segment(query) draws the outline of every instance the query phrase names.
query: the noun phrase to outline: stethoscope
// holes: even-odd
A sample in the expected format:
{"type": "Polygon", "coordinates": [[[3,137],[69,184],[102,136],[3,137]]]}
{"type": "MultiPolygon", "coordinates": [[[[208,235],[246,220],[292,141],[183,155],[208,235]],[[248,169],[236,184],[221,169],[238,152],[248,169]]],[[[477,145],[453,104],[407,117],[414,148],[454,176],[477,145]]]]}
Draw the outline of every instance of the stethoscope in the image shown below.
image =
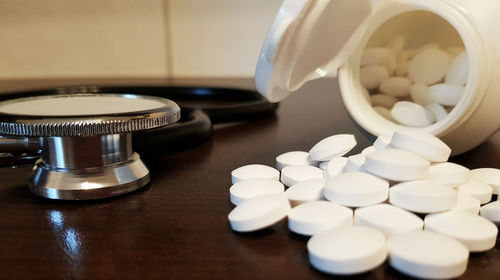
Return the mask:
{"type": "Polygon", "coordinates": [[[0,95],[0,138],[0,166],[13,166],[25,164],[36,164],[28,182],[30,190],[40,196],[52,199],[75,200],[98,199],[127,193],[144,186],[149,182],[149,171],[142,162],[138,153],[169,153],[189,148],[207,141],[211,136],[213,124],[253,120],[274,114],[278,104],[269,103],[258,92],[247,90],[210,87],[106,87],[87,86],[61,88],[0,95]],[[97,104],[103,107],[88,105],[97,104]]]}

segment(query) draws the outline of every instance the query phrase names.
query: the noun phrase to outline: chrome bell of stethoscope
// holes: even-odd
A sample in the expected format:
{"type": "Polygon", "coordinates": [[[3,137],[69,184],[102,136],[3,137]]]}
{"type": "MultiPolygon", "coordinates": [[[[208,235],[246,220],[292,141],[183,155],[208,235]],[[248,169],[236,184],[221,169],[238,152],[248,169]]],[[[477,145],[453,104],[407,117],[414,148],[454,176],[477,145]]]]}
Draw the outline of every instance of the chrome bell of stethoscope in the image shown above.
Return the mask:
{"type": "Polygon", "coordinates": [[[110,197],[130,192],[146,185],[150,180],[149,171],[140,158],[132,149],[132,133],[165,126],[178,121],[180,117],[180,108],[173,102],[164,98],[123,94],[65,94],[23,98],[0,102],[0,151],[9,153],[34,151],[41,150],[41,157],[36,163],[27,184],[33,193],[50,199],[73,200],[83,200],[110,197]]]}

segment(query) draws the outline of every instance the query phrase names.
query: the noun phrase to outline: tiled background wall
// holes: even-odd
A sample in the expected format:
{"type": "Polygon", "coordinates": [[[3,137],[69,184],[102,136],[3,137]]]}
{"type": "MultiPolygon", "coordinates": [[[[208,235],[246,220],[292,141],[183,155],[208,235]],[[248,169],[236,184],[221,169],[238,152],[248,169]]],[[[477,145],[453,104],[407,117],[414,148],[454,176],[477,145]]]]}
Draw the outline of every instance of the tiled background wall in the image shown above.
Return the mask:
{"type": "Polygon", "coordinates": [[[213,77],[252,77],[255,69],[259,49],[282,0],[88,0],[84,1],[52,0],[0,0],[0,80],[91,78],[168,78],[213,77]]]}

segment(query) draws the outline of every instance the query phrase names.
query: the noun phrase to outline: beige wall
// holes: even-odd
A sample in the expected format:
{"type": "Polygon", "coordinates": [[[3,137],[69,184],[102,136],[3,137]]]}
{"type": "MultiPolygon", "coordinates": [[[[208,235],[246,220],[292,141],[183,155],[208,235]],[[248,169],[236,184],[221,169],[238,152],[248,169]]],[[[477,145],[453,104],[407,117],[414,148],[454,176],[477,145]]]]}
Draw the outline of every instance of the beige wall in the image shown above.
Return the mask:
{"type": "Polygon", "coordinates": [[[253,76],[260,46],[280,4],[280,0],[89,0],[82,1],[53,0],[0,0],[0,80],[91,78],[126,78],[238,77],[253,76]]]}

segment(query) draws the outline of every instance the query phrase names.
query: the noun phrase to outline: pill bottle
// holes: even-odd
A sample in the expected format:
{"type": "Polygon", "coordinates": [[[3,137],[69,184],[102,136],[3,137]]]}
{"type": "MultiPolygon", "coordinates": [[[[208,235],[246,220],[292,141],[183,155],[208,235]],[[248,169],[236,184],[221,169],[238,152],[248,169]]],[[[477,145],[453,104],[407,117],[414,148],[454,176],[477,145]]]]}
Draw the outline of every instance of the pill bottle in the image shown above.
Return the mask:
{"type": "Polygon", "coordinates": [[[500,17],[500,1],[496,0],[329,0],[285,0],[280,9],[261,49],[255,76],[256,88],[272,102],[278,102],[309,81],[326,76],[337,76],[343,101],[349,113],[362,128],[374,135],[388,134],[397,129],[417,129],[438,136],[451,146],[455,154],[463,153],[479,145],[498,129],[500,118],[500,17]],[[403,36],[409,46],[417,47],[437,43],[442,49],[461,45],[465,50],[469,63],[467,84],[460,100],[444,119],[424,127],[407,127],[388,120],[375,112],[365,97],[366,92],[360,84],[360,63],[363,52],[367,47],[374,47],[386,44],[397,35],[403,36]]]}

